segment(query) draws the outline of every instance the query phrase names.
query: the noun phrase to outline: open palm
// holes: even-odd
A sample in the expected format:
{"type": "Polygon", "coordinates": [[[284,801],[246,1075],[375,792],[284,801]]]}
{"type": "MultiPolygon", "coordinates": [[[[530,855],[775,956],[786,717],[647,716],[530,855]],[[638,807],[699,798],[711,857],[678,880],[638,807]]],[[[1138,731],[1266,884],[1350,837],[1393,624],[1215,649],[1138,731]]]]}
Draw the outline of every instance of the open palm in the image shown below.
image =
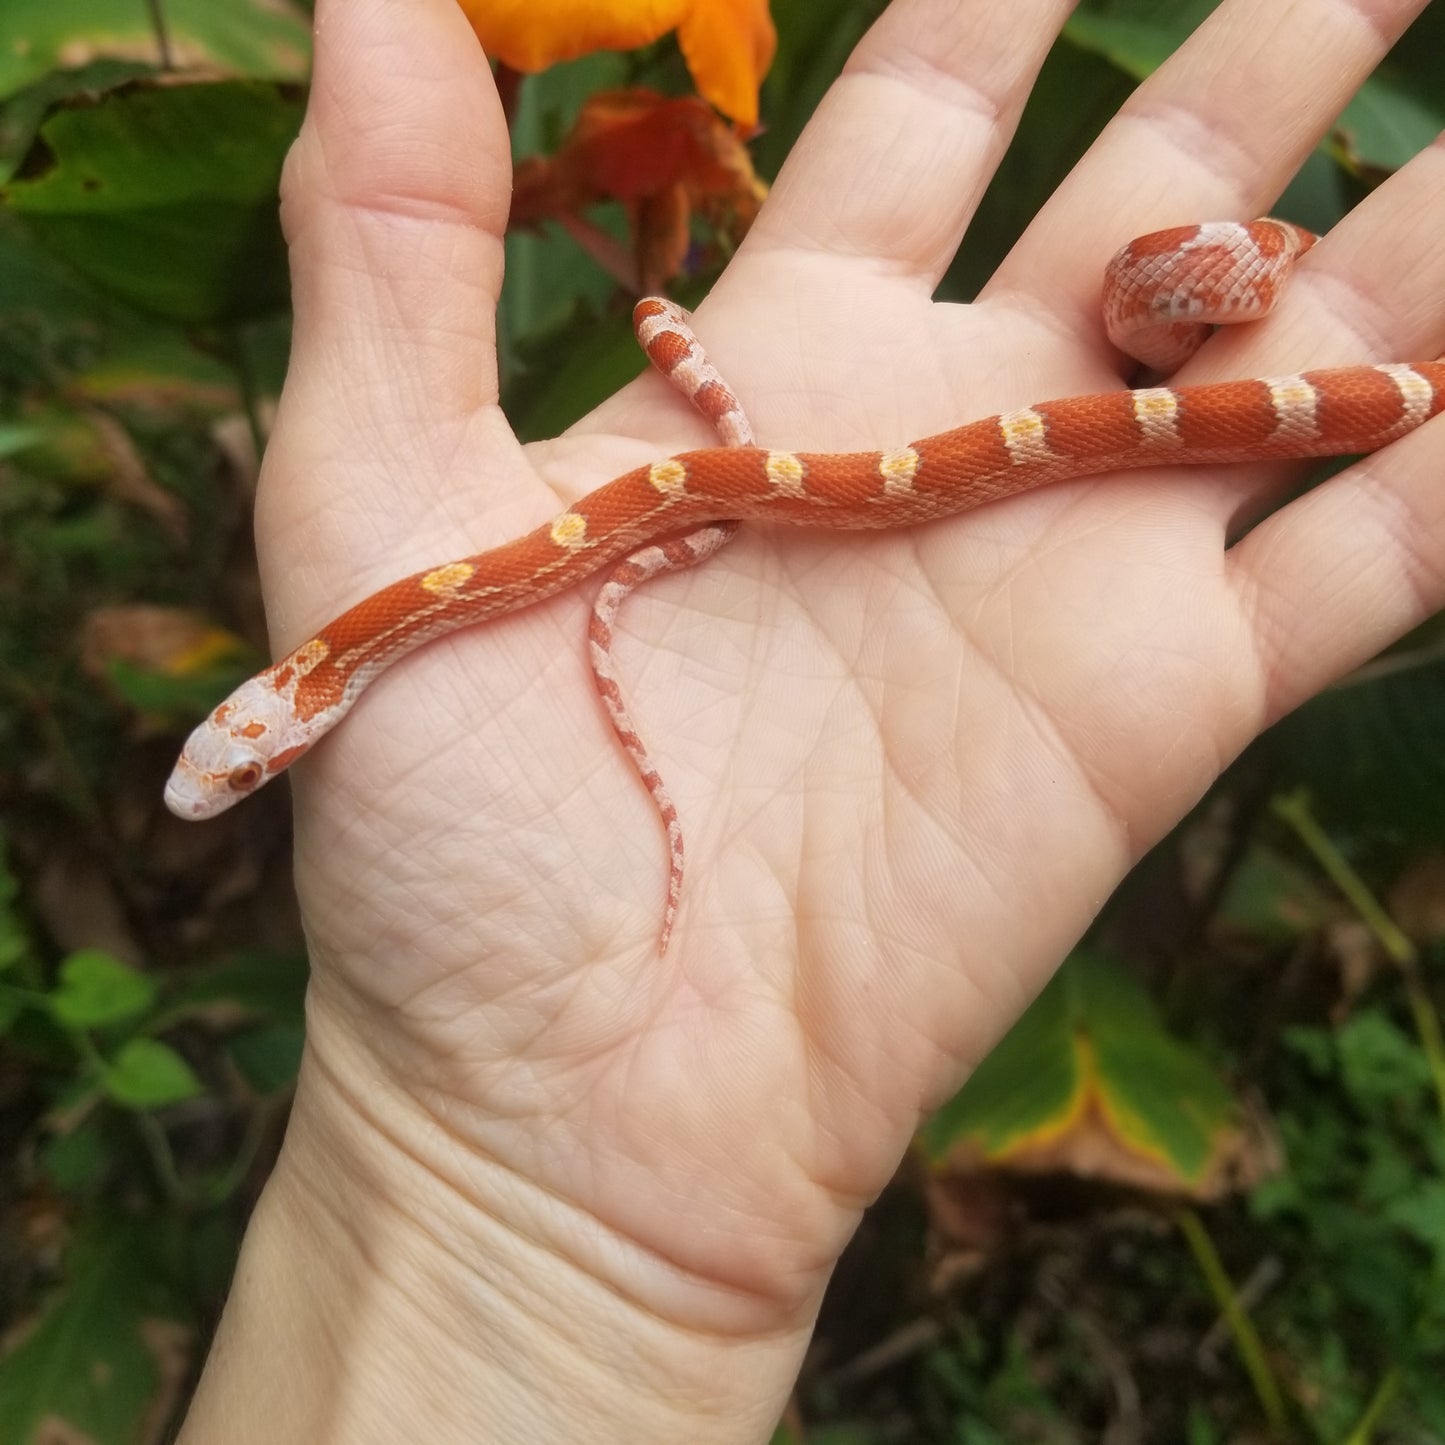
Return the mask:
{"type": "MultiPolygon", "coordinates": [[[[1228,542],[1293,475],[1279,466],[1134,473],[1051,487],[925,528],[865,535],[751,527],[707,568],[653,585],[625,614],[618,666],[688,833],[690,875],[669,957],[654,956],[666,869],[656,817],[608,732],[584,663],[586,598],[574,594],[426,648],[377,683],[344,728],[297,771],[299,882],[316,967],[302,1100],[345,1099],[402,1204],[485,1252],[520,1238],[667,1329],[782,1339],[763,1375],[763,1420],[789,1382],[831,1264],[925,1111],[952,1090],[1034,995],[1121,877],[1264,725],[1441,605],[1445,592],[1445,435],[1438,421],[1228,542]]],[[[696,325],[765,445],[810,450],[871,450],[1044,398],[1122,384],[1095,311],[1103,262],[1128,237],[1160,226],[1265,210],[1421,0],[1307,1],[1275,11],[1234,0],[1139,92],[1040,215],[975,306],[931,301],[1068,5],[1062,0],[896,0],[836,83],[696,325]]],[[[559,440],[521,449],[498,411],[493,327],[510,179],[505,128],[484,60],[451,0],[322,1],[312,110],[285,180],[297,306],[296,354],[264,475],[258,526],[275,644],[290,649],[336,612],[395,576],[509,539],[626,468],[712,439],[660,379],[647,375],[559,440]]],[[[1437,354],[1445,340],[1445,151],[1438,145],[1392,179],[1309,255],[1276,318],[1210,342],[1185,373],[1190,381],[1437,354]]]]}

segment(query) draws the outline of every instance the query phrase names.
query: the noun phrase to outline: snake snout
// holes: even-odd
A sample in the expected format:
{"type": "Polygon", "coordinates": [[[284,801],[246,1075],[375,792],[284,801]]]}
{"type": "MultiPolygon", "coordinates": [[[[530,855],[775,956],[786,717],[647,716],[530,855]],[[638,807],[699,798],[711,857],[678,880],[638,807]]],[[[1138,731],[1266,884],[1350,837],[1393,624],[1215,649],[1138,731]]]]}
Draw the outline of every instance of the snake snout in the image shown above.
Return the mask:
{"type": "Polygon", "coordinates": [[[164,800],[170,812],[189,821],[215,817],[258,788],[278,769],[272,763],[286,742],[286,702],[262,679],[251,679],[221,704],[191,733],[165,787],[164,800]]]}
{"type": "Polygon", "coordinates": [[[227,809],[265,780],[264,765],[252,755],[241,756],[226,738],[218,739],[208,725],[202,724],[188,741],[165,786],[164,801],[170,812],[181,818],[192,821],[208,819],[227,809]]]}
{"type": "Polygon", "coordinates": [[[169,811],[178,817],[188,820],[197,820],[210,816],[207,795],[199,787],[189,768],[178,763],[167,782],[164,791],[164,802],[169,811]]]}

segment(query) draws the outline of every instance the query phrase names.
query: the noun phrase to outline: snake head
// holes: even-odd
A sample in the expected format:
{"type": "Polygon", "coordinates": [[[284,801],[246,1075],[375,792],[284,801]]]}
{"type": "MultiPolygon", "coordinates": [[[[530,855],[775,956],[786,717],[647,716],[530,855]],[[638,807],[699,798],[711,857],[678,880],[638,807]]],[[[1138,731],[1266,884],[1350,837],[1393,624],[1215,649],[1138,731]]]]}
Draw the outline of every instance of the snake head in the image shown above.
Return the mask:
{"type": "Polygon", "coordinates": [[[169,811],[186,820],[203,820],[221,813],[260,787],[304,750],[305,744],[297,745],[292,700],[279,691],[268,672],[245,682],[212,712],[190,735],[167,783],[164,796],[169,811]]]}

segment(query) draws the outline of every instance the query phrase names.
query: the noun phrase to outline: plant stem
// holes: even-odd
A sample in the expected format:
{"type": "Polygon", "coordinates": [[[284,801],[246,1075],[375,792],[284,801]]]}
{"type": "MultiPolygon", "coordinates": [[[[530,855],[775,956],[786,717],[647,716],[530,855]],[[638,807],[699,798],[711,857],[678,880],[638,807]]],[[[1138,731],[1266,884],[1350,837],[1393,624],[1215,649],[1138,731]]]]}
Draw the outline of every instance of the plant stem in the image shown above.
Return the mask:
{"type": "Polygon", "coordinates": [[[1382,1378],[1363,1414],[1342,1445],[1370,1445],[1376,1425],[1396,1394],[1400,1381],[1399,1368],[1391,1367],[1382,1378]]]}
{"type": "Polygon", "coordinates": [[[246,340],[239,327],[231,326],[221,332],[219,353],[231,368],[239,384],[245,414],[258,468],[263,458],[267,442],[266,432],[261,420],[259,406],[260,399],[255,372],[246,340]]]}
{"type": "Polygon", "coordinates": [[[149,1153],[156,1176],[167,1199],[173,1205],[185,1208],[195,1204],[192,1192],[181,1178],[167,1134],[157,1119],[149,1111],[139,1110],[132,1113],[132,1120],[149,1153]]]}
{"type": "Polygon", "coordinates": [[[1445,1123],[1445,1036],[1438,1013],[1420,974],[1418,949],[1410,938],[1396,924],[1332,842],[1313,815],[1304,789],[1276,798],[1272,806],[1276,816],[1289,825],[1374,934],[1384,950],[1400,971],[1414,1026],[1431,1073],[1441,1119],[1445,1123]]]}
{"type": "Polygon", "coordinates": [[[1191,1250],[1208,1287],[1226,1322],[1271,1430],[1281,1433],[1286,1425],[1285,1405],[1280,1390],[1267,1361],[1262,1341],[1252,1321],[1240,1302],[1234,1287],[1198,1214],[1186,1206],[1174,1211],[1175,1221],[1191,1250]]]}
{"type": "Polygon", "coordinates": [[[147,5],[150,15],[152,28],[156,39],[161,69],[168,71],[173,69],[174,65],[169,43],[168,32],[163,7],[160,0],[147,0],[147,5]]]}
{"type": "Polygon", "coordinates": [[[1394,922],[1331,841],[1312,813],[1307,793],[1302,789],[1275,799],[1272,805],[1273,812],[1291,827],[1374,934],[1393,962],[1403,968],[1417,963],[1417,952],[1413,943],[1394,922]]]}

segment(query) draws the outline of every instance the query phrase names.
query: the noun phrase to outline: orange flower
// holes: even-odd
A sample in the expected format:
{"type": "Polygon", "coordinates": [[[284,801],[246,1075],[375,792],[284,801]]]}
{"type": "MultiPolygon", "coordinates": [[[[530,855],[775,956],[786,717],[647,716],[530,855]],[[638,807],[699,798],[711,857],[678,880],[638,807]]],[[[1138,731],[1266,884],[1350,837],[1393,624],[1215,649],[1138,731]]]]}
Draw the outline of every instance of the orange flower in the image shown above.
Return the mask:
{"type": "Polygon", "coordinates": [[[519,227],[534,226],[548,217],[560,221],[597,259],[631,289],[648,292],[659,289],[683,267],[689,247],[691,215],[702,214],[735,245],[751,223],[766,192],[737,133],[697,97],[668,98],[644,89],[597,93],[585,103],[574,126],[554,157],[531,157],[516,168],[511,223],[519,227]],[[581,211],[604,198],[621,201],[627,206],[635,253],[628,260],[614,254],[610,239],[581,220],[581,211]]]}
{"type": "Polygon", "coordinates": [[[766,0],[458,0],[488,55],[516,70],[530,72],[600,49],[629,49],[648,44],[676,29],[679,46],[700,93],[721,111],[749,130],[757,125],[757,90],[774,54],[776,39],[766,0]]]}

